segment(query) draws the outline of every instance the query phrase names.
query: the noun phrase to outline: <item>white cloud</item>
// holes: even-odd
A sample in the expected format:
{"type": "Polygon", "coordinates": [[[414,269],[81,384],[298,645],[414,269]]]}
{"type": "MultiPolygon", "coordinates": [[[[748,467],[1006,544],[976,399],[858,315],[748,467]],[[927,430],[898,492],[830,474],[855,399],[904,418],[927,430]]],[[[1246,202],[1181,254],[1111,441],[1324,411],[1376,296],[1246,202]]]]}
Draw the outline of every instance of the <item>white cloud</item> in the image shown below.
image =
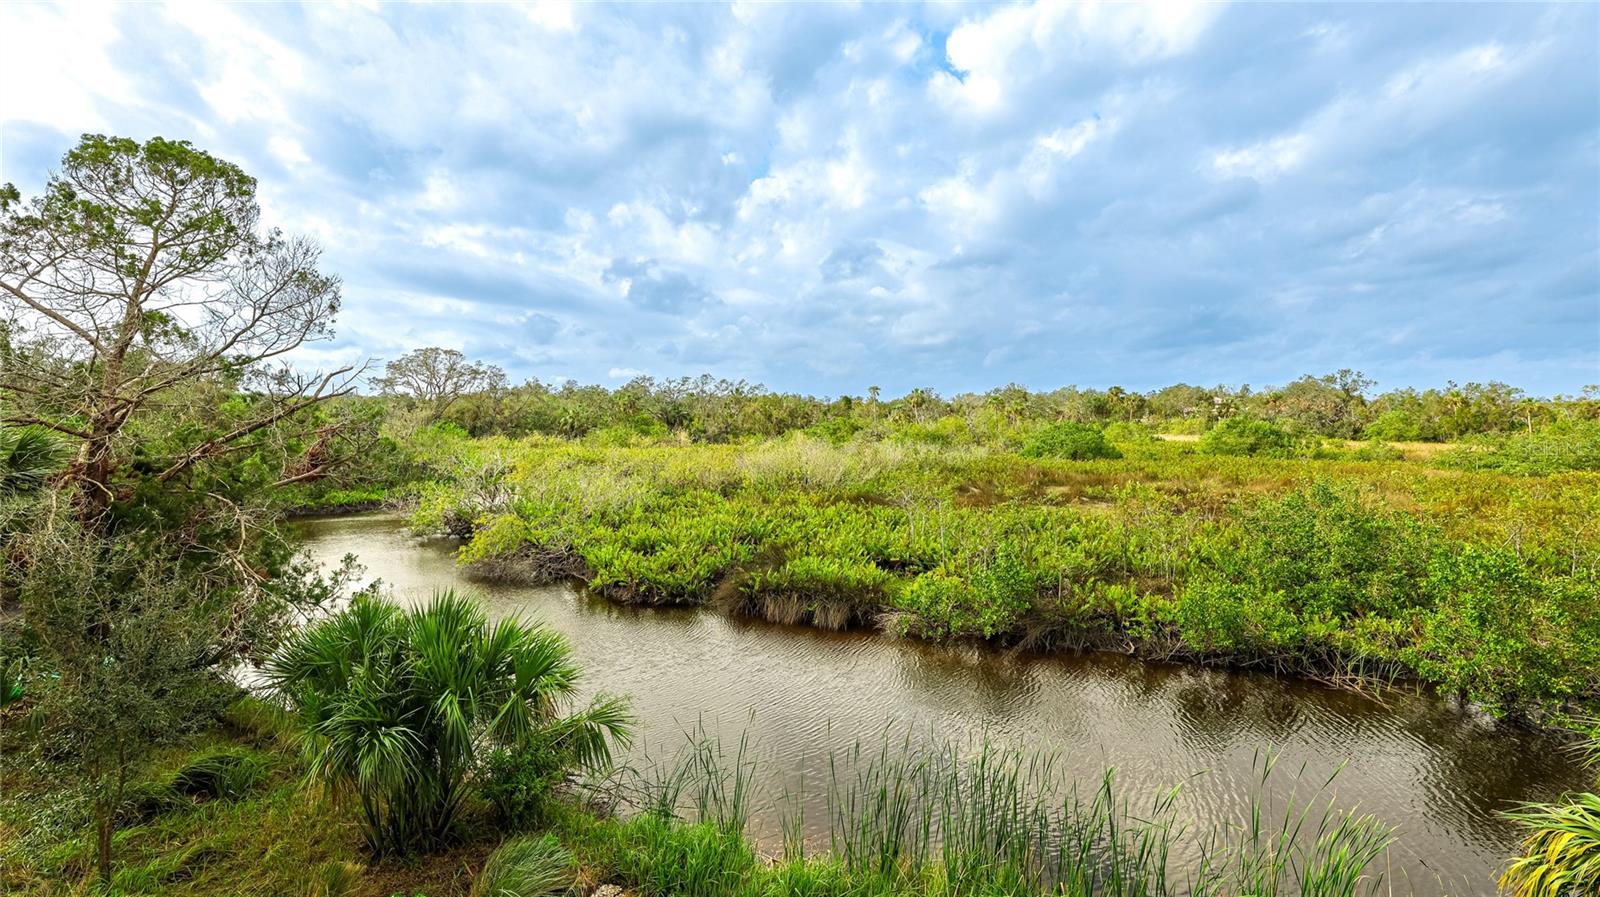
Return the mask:
{"type": "Polygon", "coordinates": [[[286,166],[293,167],[309,164],[311,160],[300,143],[295,139],[286,135],[278,134],[271,137],[268,142],[268,150],[286,166]]]}
{"type": "MultiPolygon", "coordinates": [[[[0,5],[0,32],[21,34],[0,57],[0,115],[7,180],[20,164],[43,171],[79,131],[187,136],[259,177],[265,222],[319,236],[346,289],[336,350],[391,355],[422,342],[448,344],[506,365],[514,377],[558,371],[582,378],[709,371],[808,389],[988,384],[989,380],[1099,377],[1280,379],[1315,347],[1366,346],[1359,335],[1415,326],[1405,351],[1448,355],[1445,339],[1471,317],[1561,356],[1585,322],[1539,294],[1565,270],[1568,295],[1593,283],[1570,258],[1593,247],[1597,92],[1591,45],[1595,7],[1552,7],[1535,17],[1494,7],[1385,6],[1345,23],[1313,7],[1047,3],[1034,5],[665,7],[313,4],[294,17],[261,5],[144,7],[0,5]]],[[[1446,375],[1515,378],[1512,372],[1449,370],[1446,375]]]]}
{"type": "Polygon", "coordinates": [[[577,28],[573,16],[573,4],[568,0],[538,0],[521,7],[530,20],[549,30],[571,32],[577,28]]]}
{"type": "Polygon", "coordinates": [[[1308,135],[1302,133],[1278,137],[1248,146],[1216,153],[1211,160],[1211,166],[1218,174],[1228,177],[1247,176],[1263,181],[1269,181],[1295,168],[1302,162],[1310,141],[1308,135]]]}
{"type": "Polygon", "coordinates": [[[946,102],[981,112],[1003,106],[1017,89],[1033,80],[1088,61],[1138,64],[1190,52],[1220,12],[1222,4],[1183,0],[1148,3],[1051,2],[1007,5],[987,14],[965,20],[951,32],[946,42],[947,61],[960,77],[940,72],[930,82],[935,95],[946,102]]]}
{"type": "Polygon", "coordinates": [[[101,111],[104,106],[123,110],[138,105],[128,76],[111,62],[108,49],[121,33],[116,18],[124,8],[111,3],[85,2],[59,6],[17,2],[0,4],[0,33],[5,36],[0,58],[0,122],[36,122],[66,133],[105,129],[109,121],[101,111]]]}

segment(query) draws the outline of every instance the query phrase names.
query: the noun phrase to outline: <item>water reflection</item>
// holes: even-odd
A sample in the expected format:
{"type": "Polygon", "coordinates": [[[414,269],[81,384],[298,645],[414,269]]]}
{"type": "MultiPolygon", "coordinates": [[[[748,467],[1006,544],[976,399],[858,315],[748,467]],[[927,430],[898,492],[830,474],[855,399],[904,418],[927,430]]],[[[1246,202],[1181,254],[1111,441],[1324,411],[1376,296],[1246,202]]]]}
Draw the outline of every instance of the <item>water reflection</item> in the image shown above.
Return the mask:
{"type": "MultiPolygon", "coordinates": [[[[1340,807],[1357,807],[1401,828],[1401,841],[1390,854],[1395,893],[1490,895],[1499,864],[1514,845],[1515,833],[1495,813],[1518,801],[1545,799],[1587,783],[1579,764],[1547,739],[1496,725],[1423,695],[1397,694],[1380,703],[1361,696],[1269,676],[1146,662],[1114,655],[1040,655],[937,646],[864,634],[827,633],[694,611],[621,607],[565,587],[527,588],[468,584],[454,565],[451,542],[412,540],[392,518],[369,516],[304,522],[306,544],[318,558],[331,562],[351,552],[402,601],[419,600],[441,586],[466,586],[482,593],[492,615],[520,614],[542,620],[568,636],[591,689],[632,695],[646,746],[670,750],[697,726],[732,746],[748,728],[772,793],[822,781],[829,751],[907,731],[916,739],[990,739],[1031,750],[1056,752],[1060,771],[1094,784],[1113,765],[1126,795],[1140,803],[1157,790],[1185,781],[1184,815],[1197,826],[1245,819],[1263,750],[1278,752],[1285,770],[1304,768],[1303,781],[1319,784],[1343,766],[1332,790],[1340,807]]],[[[1288,799],[1289,777],[1278,778],[1267,797],[1279,805],[1288,799]]],[[[776,834],[779,821],[767,818],[764,830],[776,834]]],[[[820,803],[806,817],[821,821],[820,803]]]]}

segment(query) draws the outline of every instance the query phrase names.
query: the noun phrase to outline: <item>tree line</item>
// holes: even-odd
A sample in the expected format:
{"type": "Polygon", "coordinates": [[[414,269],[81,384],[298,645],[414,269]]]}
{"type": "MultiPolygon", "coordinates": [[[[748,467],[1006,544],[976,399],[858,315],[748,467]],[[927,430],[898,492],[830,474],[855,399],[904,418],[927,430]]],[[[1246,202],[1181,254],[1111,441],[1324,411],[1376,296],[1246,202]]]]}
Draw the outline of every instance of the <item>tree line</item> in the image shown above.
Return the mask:
{"type": "Polygon", "coordinates": [[[864,393],[830,398],[769,390],[761,384],[703,376],[659,379],[641,375],[615,388],[574,382],[548,383],[535,379],[512,387],[501,369],[449,349],[428,346],[386,363],[384,373],[371,379],[377,399],[393,411],[411,414],[425,423],[454,423],[472,436],[541,434],[571,439],[612,428],[644,435],[682,432],[695,441],[720,442],[772,437],[811,427],[865,426],[881,421],[919,425],[950,416],[990,418],[1010,425],[1063,421],[1089,424],[1136,423],[1169,433],[1200,434],[1222,421],[1241,416],[1269,421],[1302,434],[1332,438],[1395,441],[1448,441],[1534,429],[1563,419],[1600,419],[1600,386],[1587,386],[1576,396],[1538,397],[1502,382],[1449,384],[1441,388],[1374,391],[1375,381],[1349,368],[1322,376],[1306,375],[1282,387],[1173,385],[1144,393],[1115,386],[1105,389],[1066,387],[1040,392],[1015,384],[945,397],[921,387],[896,398],[884,398],[876,386],[864,393]]]}

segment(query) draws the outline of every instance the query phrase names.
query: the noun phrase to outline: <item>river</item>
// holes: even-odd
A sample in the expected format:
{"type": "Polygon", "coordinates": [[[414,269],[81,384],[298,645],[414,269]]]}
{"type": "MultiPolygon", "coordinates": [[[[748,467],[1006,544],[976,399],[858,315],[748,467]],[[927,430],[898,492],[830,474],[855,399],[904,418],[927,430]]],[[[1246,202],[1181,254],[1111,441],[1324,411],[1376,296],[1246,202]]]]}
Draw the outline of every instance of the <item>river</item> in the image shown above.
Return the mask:
{"type": "Polygon", "coordinates": [[[1145,795],[1184,782],[1181,813],[1198,826],[1243,818],[1256,785],[1259,752],[1277,752],[1281,770],[1300,770],[1303,793],[1343,766],[1329,792],[1338,806],[1370,813],[1399,829],[1386,876],[1395,893],[1428,897],[1492,895],[1498,870],[1515,846],[1516,830],[1496,814],[1520,801],[1549,799],[1590,783],[1579,763],[1552,738],[1502,725],[1431,696],[1402,692],[1375,699],[1292,679],[1099,654],[1037,654],[934,645],[864,633],[838,633],[732,618],[711,611],[622,607],[569,586],[518,587],[470,583],[454,563],[455,542],[411,537],[395,517],[377,514],[304,520],[298,524],[307,551],[326,564],[352,554],[402,602],[417,601],[446,586],[479,593],[492,615],[518,614],[544,622],[567,636],[585,673],[585,690],[631,695],[644,742],[655,753],[677,747],[698,726],[732,746],[747,732],[772,790],[822,770],[827,754],[856,742],[880,743],[886,731],[939,739],[989,739],[1026,750],[1056,753],[1058,768],[1093,785],[1113,766],[1123,795],[1145,795]]]}

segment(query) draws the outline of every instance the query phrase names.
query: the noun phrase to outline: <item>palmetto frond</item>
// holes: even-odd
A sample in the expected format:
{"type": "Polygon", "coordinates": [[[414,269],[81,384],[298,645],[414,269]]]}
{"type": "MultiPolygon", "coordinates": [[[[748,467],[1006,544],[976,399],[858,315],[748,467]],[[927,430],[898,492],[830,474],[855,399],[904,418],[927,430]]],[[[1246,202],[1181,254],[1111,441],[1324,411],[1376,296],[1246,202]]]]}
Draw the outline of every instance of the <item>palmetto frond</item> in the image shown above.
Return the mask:
{"type": "Polygon", "coordinates": [[[578,672],[564,638],[541,627],[509,619],[490,624],[476,602],[446,590],[419,607],[406,611],[372,597],[358,597],[348,608],[295,634],[267,664],[268,682],[301,723],[301,743],[313,773],[335,788],[359,794],[369,843],[376,851],[405,850],[447,834],[479,752],[489,745],[513,746],[538,741],[557,745],[577,764],[607,763],[612,741],[627,741],[631,730],[625,703],[606,698],[569,717],[557,713],[577,688],[578,672]]]}
{"type": "Polygon", "coordinates": [[[0,496],[38,488],[67,462],[68,451],[64,442],[53,433],[40,427],[0,428],[0,496]]]}

